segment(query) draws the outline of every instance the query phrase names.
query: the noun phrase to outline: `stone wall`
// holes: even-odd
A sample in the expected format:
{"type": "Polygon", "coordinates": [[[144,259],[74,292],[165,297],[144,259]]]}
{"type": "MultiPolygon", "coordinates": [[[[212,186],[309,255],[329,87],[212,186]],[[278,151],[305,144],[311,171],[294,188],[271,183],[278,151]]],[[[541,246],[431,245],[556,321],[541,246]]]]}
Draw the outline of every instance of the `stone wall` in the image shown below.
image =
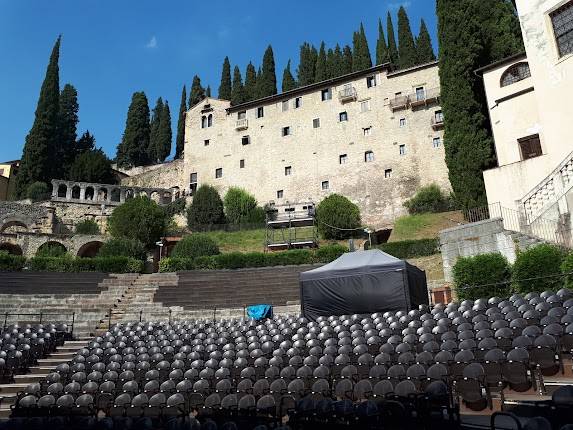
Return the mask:
{"type": "Polygon", "coordinates": [[[184,189],[183,172],[184,161],[180,159],[153,166],[147,166],[149,169],[139,168],[135,168],[124,172],[131,176],[122,179],[121,186],[148,187],[170,189],[174,188],[179,189],[184,189]]]}
{"type": "Polygon", "coordinates": [[[54,243],[63,245],[68,253],[74,256],[80,256],[87,255],[92,248],[98,248],[107,240],[107,236],[95,235],[74,235],[76,236],[35,233],[25,232],[18,232],[16,233],[0,233],[0,245],[7,244],[19,247],[22,255],[28,258],[35,256],[39,248],[43,245],[49,243],[54,243]]]}
{"type": "Polygon", "coordinates": [[[54,212],[53,208],[47,207],[41,204],[35,204],[29,201],[5,201],[0,203],[0,232],[31,231],[46,233],[52,233],[54,222],[54,212]]]}

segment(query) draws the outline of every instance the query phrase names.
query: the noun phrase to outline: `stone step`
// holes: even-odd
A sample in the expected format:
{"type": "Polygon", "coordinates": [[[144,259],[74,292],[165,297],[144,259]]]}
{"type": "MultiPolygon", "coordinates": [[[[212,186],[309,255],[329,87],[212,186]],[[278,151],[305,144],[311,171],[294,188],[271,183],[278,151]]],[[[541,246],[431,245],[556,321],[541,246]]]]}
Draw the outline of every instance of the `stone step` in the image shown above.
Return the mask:
{"type": "Polygon", "coordinates": [[[15,383],[20,384],[29,384],[39,382],[43,379],[45,378],[46,374],[26,374],[22,375],[15,375],[14,378],[15,383]]]}
{"type": "Polygon", "coordinates": [[[54,368],[58,366],[59,364],[66,363],[73,359],[74,355],[72,354],[71,353],[69,358],[54,359],[54,358],[38,359],[38,364],[43,367],[47,367],[54,368]]]}
{"type": "Polygon", "coordinates": [[[30,367],[30,371],[29,376],[30,374],[37,375],[42,375],[46,376],[47,375],[53,371],[55,366],[42,366],[40,367],[30,367]]]}
{"type": "Polygon", "coordinates": [[[14,395],[24,390],[28,385],[27,383],[13,383],[11,384],[0,384],[0,397],[3,396],[7,396],[14,395]]]}

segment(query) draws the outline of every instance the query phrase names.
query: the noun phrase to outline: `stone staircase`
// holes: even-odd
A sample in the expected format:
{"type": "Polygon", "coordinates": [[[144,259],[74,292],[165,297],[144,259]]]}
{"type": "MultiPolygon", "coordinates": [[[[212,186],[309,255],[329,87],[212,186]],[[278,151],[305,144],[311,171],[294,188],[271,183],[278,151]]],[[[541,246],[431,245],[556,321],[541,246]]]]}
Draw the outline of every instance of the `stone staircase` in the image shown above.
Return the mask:
{"type": "Polygon", "coordinates": [[[14,382],[9,384],[0,384],[0,419],[4,419],[9,417],[11,412],[10,408],[15,402],[19,393],[20,393],[31,383],[39,382],[47,376],[57,365],[70,361],[78,350],[86,346],[92,338],[90,337],[82,337],[75,340],[67,341],[54,352],[43,359],[38,360],[37,366],[29,368],[29,373],[14,376],[14,382]]]}

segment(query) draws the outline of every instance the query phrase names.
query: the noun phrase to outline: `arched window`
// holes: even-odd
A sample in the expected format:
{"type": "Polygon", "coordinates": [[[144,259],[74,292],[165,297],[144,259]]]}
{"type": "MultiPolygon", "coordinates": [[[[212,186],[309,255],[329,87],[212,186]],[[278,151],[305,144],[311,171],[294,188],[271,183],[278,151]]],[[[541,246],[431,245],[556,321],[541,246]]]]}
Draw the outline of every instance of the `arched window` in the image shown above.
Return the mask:
{"type": "Polygon", "coordinates": [[[213,115],[211,114],[208,115],[207,127],[211,127],[213,124],[213,115]]]}
{"type": "Polygon", "coordinates": [[[501,87],[508,86],[525,79],[531,76],[529,65],[527,62],[520,62],[509,67],[502,75],[500,83],[501,87]]]}
{"type": "Polygon", "coordinates": [[[201,128],[206,128],[207,126],[207,118],[206,116],[202,116],[201,123],[201,128]]]}

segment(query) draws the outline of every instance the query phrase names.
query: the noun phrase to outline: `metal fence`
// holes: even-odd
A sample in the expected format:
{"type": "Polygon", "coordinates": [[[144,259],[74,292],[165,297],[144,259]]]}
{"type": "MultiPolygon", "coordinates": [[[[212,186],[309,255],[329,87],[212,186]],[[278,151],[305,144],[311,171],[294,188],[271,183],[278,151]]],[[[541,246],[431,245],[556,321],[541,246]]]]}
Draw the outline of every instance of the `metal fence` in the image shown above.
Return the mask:
{"type": "Polygon", "coordinates": [[[70,314],[62,313],[52,313],[48,312],[32,313],[17,313],[7,312],[4,314],[3,331],[8,327],[9,323],[35,323],[39,324],[48,323],[61,323],[69,325],[70,333],[73,335],[75,320],[75,312],[70,314]],[[55,319],[49,317],[60,317],[55,319]]]}

